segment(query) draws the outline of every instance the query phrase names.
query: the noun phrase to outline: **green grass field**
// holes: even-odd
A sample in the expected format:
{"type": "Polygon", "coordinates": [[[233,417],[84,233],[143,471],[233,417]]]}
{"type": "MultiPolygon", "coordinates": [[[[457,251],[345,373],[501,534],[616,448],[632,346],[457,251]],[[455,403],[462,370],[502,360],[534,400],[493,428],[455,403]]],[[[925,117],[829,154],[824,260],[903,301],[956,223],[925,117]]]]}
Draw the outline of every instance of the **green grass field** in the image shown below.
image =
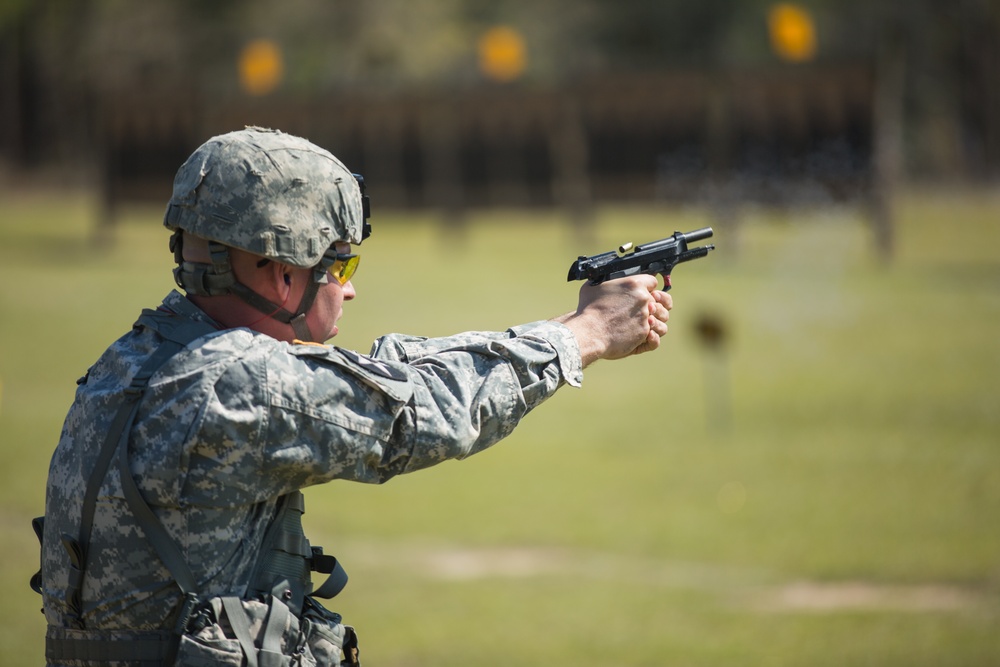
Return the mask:
{"type": "MultiPolygon", "coordinates": [[[[352,583],[332,605],[359,629],[366,664],[398,667],[471,665],[892,666],[1000,666],[1000,192],[913,192],[899,201],[898,253],[889,267],[876,262],[863,217],[849,208],[787,214],[752,212],[737,231],[717,227],[715,254],[676,271],[671,332],[658,353],[589,368],[582,390],[566,390],[530,416],[511,438],[482,455],[373,487],[337,484],[307,491],[307,533],[345,563],[352,583]],[[707,316],[723,322],[729,335],[722,351],[700,346],[696,324],[707,316]]],[[[101,250],[90,243],[94,205],[86,196],[5,193],[0,198],[0,502],[3,603],[0,607],[0,665],[42,664],[44,621],[26,581],[37,566],[37,546],[28,522],[42,512],[47,463],[79,377],[103,349],[173,286],[160,210],[135,209],[121,223],[114,248],[101,250]]],[[[360,296],[347,307],[337,344],[365,352],[376,335],[393,331],[429,335],[505,327],[571,310],[578,286],[564,281],[571,259],[631,241],[642,242],[713,223],[701,210],[623,208],[601,210],[591,234],[583,238],[558,213],[495,212],[476,215],[463,233],[450,232],[429,216],[379,213],[355,283],[360,296]]]]}

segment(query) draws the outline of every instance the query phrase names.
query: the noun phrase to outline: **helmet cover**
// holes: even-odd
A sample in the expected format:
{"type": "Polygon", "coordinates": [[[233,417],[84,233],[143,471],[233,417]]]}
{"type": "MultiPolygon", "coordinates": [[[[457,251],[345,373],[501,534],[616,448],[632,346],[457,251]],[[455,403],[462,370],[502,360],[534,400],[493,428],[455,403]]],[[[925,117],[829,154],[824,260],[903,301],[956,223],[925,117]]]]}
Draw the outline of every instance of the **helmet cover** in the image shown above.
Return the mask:
{"type": "Polygon", "coordinates": [[[359,245],[366,235],[362,193],[356,177],[330,152],[304,139],[275,130],[250,127],[243,130],[212,137],[197,149],[178,170],[164,220],[165,226],[293,266],[311,268],[319,264],[326,250],[337,240],[359,245]]]}

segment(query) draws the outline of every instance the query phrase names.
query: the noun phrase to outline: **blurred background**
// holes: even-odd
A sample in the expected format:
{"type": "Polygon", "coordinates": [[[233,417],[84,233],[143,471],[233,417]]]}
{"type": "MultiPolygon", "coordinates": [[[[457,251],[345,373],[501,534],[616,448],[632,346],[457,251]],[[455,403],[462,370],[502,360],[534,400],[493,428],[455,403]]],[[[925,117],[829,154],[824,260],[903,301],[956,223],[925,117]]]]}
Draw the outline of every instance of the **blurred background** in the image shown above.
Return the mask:
{"type": "Polygon", "coordinates": [[[107,222],[121,203],[137,199],[164,200],[177,165],[207,137],[249,123],[300,133],[328,148],[377,184],[381,206],[432,207],[458,219],[469,206],[561,205],[583,219],[593,204],[608,201],[675,201],[711,203],[723,218],[740,202],[851,201],[868,206],[883,252],[891,252],[891,191],[900,177],[984,183],[1000,174],[1000,11],[995,0],[880,2],[845,0],[792,4],[753,0],[657,1],[611,0],[375,0],[368,2],[297,0],[282,5],[250,0],[116,2],[108,0],[4,0],[0,7],[0,163],[7,178],[52,170],[99,190],[107,222]]]}
{"type": "Polygon", "coordinates": [[[509,326],[569,310],[578,288],[564,277],[573,258],[712,225],[718,250],[674,273],[676,307],[666,345],[654,355],[590,368],[583,390],[561,392],[502,445],[460,464],[449,464],[375,488],[339,484],[309,490],[307,533],[345,563],[353,582],[333,606],[358,626],[369,665],[608,664],[633,665],[1000,665],[1000,127],[1000,2],[996,0],[814,0],[786,3],[757,0],[285,0],[0,0],[0,526],[0,581],[9,595],[0,609],[0,665],[41,664],[44,623],[26,580],[37,566],[37,544],[28,523],[43,511],[46,469],[77,379],[110,342],[173,286],[161,215],[178,165],[209,136],[249,125],[273,127],[308,137],[366,176],[376,226],[336,343],[365,353],[374,337],[392,331],[430,335],[509,326]]]}

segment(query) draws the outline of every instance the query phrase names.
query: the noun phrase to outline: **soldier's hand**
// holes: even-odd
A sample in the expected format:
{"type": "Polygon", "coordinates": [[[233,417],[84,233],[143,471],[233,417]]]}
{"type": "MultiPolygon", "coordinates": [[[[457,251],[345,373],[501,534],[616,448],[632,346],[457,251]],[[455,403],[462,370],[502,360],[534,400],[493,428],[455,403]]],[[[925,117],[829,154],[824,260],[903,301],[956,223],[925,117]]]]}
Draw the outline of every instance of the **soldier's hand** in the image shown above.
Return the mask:
{"type": "Polygon", "coordinates": [[[657,290],[658,282],[654,276],[638,275],[603,283],[597,286],[585,285],[581,288],[577,311],[556,319],[572,329],[580,346],[584,366],[598,359],[617,359],[654,350],[659,347],[661,337],[666,334],[672,300],[671,294],[657,290]]]}

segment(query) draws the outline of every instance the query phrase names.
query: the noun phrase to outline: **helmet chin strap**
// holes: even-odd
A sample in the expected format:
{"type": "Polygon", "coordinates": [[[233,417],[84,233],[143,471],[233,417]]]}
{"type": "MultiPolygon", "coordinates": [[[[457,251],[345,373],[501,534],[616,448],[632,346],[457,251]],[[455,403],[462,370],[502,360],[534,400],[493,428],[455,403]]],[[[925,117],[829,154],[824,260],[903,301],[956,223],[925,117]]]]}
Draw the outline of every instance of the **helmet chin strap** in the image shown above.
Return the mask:
{"type": "Polygon", "coordinates": [[[178,230],[171,238],[171,246],[178,264],[174,271],[175,283],[188,293],[203,296],[217,296],[232,293],[245,303],[268,317],[291,326],[296,338],[303,341],[313,341],[313,336],[306,322],[306,315],[312,306],[320,287],[318,282],[310,280],[300,302],[297,314],[289,311],[283,305],[274,303],[237,281],[231,265],[228,247],[213,241],[208,242],[211,264],[183,260],[182,235],[178,230]]]}
{"type": "Polygon", "coordinates": [[[306,316],[318,292],[319,285],[312,282],[308,283],[299,306],[299,314],[293,314],[281,305],[274,303],[258,294],[239,282],[234,282],[228,290],[244,302],[265,315],[280,322],[291,326],[297,339],[304,341],[314,341],[313,336],[306,322],[306,316]]]}

